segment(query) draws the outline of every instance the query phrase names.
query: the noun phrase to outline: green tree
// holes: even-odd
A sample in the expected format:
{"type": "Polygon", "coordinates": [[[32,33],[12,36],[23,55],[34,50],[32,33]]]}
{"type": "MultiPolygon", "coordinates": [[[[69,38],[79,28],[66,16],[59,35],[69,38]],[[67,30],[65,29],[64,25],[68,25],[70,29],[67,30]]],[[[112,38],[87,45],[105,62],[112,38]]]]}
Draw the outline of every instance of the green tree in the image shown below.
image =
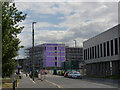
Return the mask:
{"type": "Polygon", "coordinates": [[[18,55],[17,53],[20,48],[23,48],[23,46],[19,46],[20,42],[19,37],[18,39],[17,35],[20,34],[24,27],[25,26],[20,27],[22,26],[19,26],[19,23],[23,21],[24,20],[25,20],[27,14],[23,14],[23,12],[19,11],[18,10],[15,6],[15,3],[2,2],[2,77],[10,76],[9,77],[13,74],[13,73],[17,66],[16,62],[15,64],[15,60],[14,58],[18,55]]]}

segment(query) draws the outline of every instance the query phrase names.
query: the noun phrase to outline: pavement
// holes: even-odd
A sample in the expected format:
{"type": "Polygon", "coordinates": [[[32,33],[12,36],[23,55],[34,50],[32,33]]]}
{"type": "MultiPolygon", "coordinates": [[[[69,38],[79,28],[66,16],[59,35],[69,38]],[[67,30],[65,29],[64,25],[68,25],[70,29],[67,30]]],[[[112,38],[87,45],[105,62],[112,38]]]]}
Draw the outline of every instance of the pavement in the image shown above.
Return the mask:
{"type": "Polygon", "coordinates": [[[89,77],[91,78],[87,77],[84,77],[84,80],[92,82],[105,84],[109,85],[120,88],[120,80],[110,79],[97,78],[93,78],[89,77]]]}
{"type": "Polygon", "coordinates": [[[35,78],[34,82],[28,75],[27,78],[24,74],[22,79],[20,79],[20,80],[18,88],[59,88],[57,86],[50,83],[45,80],[41,81],[42,80],[38,80],[38,78],[35,78]]]}

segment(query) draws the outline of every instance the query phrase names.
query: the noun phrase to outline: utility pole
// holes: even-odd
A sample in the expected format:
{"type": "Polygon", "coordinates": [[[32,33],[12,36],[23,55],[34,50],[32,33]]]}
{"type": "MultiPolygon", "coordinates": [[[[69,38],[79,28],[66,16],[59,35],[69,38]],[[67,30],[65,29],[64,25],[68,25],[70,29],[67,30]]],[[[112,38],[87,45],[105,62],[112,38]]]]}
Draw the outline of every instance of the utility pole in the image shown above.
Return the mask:
{"type": "Polygon", "coordinates": [[[32,68],[32,78],[34,82],[34,24],[37,22],[32,22],[32,65],[33,63],[32,68]]]}
{"type": "MultiPolygon", "coordinates": [[[[76,61],[75,59],[76,62],[72,61],[75,63],[77,62],[77,52],[76,44],[76,40],[74,40],[75,42],[75,51],[76,49],[75,55],[76,61]]],[[[77,72],[77,67],[76,70],[77,72]]]]}
{"type": "Polygon", "coordinates": [[[76,40],[74,40],[75,42],[75,48],[76,46],[76,40]]]}

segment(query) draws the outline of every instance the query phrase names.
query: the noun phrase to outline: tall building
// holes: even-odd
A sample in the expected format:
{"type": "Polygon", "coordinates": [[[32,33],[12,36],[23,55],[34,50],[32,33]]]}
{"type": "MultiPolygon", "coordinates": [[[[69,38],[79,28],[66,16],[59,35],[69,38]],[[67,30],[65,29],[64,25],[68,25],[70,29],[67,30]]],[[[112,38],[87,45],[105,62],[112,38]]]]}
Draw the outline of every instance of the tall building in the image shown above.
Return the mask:
{"type": "Polygon", "coordinates": [[[87,40],[88,41],[83,42],[84,56],[84,60],[86,63],[86,73],[87,75],[98,76],[103,76],[116,75],[120,75],[120,24],[118,25],[117,25],[110,29],[94,37],[87,40]]]}
{"type": "MultiPolygon", "coordinates": [[[[34,64],[36,69],[44,68],[51,69],[57,68],[61,67],[61,62],[65,61],[65,45],[63,44],[53,44],[45,43],[47,44],[43,44],[36,46],[35,45],[34,52],[34,64]]],[[[30,66],[32,63],[32,48],[28,48],[27,50],[29,50],[29,54],[30,66]]]]}

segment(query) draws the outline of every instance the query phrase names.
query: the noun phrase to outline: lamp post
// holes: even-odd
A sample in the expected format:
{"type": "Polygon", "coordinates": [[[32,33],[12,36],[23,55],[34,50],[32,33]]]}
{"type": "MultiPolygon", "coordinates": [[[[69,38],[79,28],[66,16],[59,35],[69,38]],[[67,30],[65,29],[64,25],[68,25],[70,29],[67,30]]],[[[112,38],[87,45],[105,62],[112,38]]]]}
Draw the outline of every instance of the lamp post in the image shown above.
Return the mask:
{"type": "Polygon", "coordinates": [[[32,70],[32,75],[33,73],[32,77],[33,81],[34,81],[34,24],[37,22],[32,22],[32,65],[33,63],[32,70]]]}
{"type": "Polygon", "coordinates": [[[75,42],[75,48],[76,46],[76,40],[74,40],[75,42]]]}

